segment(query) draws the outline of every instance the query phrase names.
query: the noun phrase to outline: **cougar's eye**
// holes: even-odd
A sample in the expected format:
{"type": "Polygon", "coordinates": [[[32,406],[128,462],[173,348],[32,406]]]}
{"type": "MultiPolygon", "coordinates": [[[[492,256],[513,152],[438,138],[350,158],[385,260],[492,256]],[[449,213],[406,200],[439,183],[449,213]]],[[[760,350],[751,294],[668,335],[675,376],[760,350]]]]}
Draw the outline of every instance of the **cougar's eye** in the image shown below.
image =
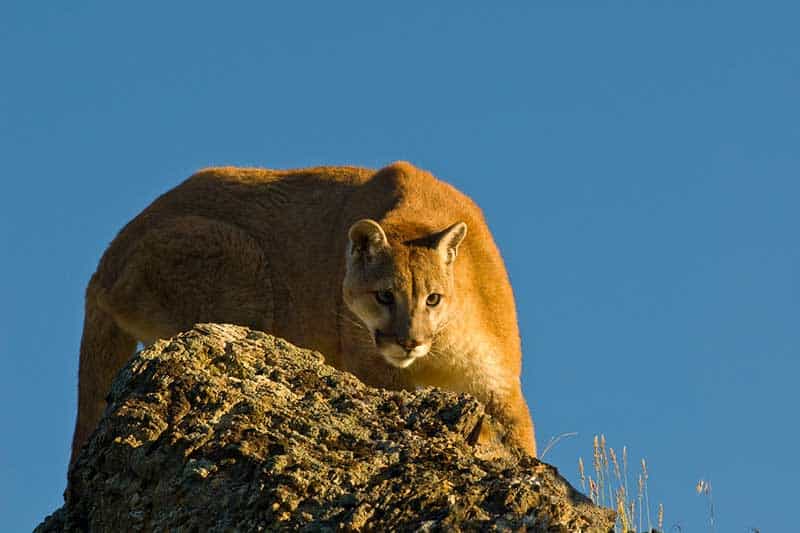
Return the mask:
{"type": "Polygon", "coordinates": [[[375,292],[375,298],[378,303],[388,306],[394,303],[394,296],[392,292],[388,290],[379,291],[375,292]]]}
{"type": "Polygon", "coordinates": [[[441,295],[436,293],[432,293],[430,294],[429,294],[426,300],[426,304],[430,307],[434,307],[438,305],[440,303],[441,299],[441,295]]]}

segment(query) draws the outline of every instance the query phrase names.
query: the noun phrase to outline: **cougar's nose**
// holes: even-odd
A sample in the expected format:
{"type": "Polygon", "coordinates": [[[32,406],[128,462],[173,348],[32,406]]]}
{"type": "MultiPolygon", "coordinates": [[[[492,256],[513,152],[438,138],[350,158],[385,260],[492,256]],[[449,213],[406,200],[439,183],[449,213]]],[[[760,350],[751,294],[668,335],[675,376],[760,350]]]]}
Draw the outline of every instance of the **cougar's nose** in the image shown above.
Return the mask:
{"type": "Polygon", "coordinates": [[[421,341],[416,339],[398,339],[398,344],[407,351],[411,351],[425,343],[421,341]]]}

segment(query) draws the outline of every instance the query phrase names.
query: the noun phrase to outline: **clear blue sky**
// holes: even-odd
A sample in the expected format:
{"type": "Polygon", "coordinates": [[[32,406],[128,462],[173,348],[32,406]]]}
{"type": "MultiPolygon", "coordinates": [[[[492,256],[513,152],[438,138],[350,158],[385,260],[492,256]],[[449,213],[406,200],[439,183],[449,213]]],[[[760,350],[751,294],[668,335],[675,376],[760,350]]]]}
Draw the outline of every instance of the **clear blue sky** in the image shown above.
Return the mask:
{"type": "Polygon", "coordinates": [[[507,263],[517,297],[524,350],[524,388],[536,422],[541,447],[552,435],[577,431],[580,436],[561,442],[547,458],[577,484],[577,457],[590,458],[592,434],[604,432],[610,444],[649,461],[651,500],[665,503],[667,526],[680,523],[685,531],[706,531],[706,504],[693,490],[698,478],[712,479],[719,531],[787,531],[797,520],[794,502],[798,480],[800,337],[800,98],[800,11],[792,3],[712,2],[609,2],[607,7],[555,7],[566,2],[454,2],[450,3],[298,2],[271,9],[264,2],[116,2],[19,2],[0,4],[0,181],[0,280],[4,305],[0,306],[0,397],[4,410],[0,455],[0,515],[9,531],[30,529],[60,504],[75,412],[76,373],[84,287],[106,245],[123,225],[154,198],[203,166],[226,164],[286,167],[332,164],[380,165],[406,158],[459,187],[482,205],[507,263]]]}

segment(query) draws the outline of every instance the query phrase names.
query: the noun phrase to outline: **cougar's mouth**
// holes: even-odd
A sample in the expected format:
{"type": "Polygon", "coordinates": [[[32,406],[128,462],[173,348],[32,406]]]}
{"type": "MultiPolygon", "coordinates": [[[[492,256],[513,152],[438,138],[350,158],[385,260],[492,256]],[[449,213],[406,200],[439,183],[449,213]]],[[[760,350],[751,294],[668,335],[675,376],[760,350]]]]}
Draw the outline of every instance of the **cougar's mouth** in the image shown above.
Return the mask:
{"type": "Polygon", "coordinates": [[[381,354],[389,364],[397,368],[408,368],[419,358],[410,352],[406,352],[399,347],[397,347],[397,351],[395,351],[390,348],[386,348],[380,349],[381,354]]]}

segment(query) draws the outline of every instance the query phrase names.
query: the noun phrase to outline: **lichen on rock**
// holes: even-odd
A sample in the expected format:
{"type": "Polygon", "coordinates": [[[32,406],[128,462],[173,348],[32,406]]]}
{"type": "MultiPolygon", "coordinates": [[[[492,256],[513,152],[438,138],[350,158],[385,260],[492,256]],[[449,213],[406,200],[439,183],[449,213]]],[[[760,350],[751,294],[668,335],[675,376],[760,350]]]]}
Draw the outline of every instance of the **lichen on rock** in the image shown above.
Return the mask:
{"type": "Polygon", "coordinates": [[[164,530],[217,531],[297,530],[302,531],[456,531],[460,530],[611,531],[614,523],[613,511],[596,507],[561,478],[554,468],[515,450],[501,452],[475,439],[482,426],[496,424],[472,396],[429,388],[412,392],[380,390],[368,387],[352,376],[324,364],[323,356],[261,332],[230,325],[203,324],[170,340],[160,341],[133,357],[114,380],[105,416],[69,473],[64,506],[44,521],[36,531],[160,531],[164,530]]]}

